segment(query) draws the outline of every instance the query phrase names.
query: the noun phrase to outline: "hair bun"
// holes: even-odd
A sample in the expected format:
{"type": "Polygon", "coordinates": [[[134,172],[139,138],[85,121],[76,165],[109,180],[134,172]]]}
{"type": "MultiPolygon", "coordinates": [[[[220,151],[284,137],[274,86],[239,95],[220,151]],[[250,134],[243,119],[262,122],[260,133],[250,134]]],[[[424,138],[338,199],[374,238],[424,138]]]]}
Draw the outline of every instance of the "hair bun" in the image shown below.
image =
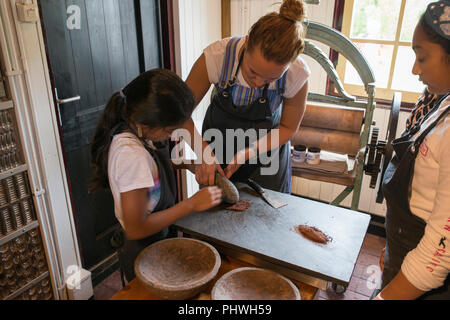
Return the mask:
{"type": "Polygon", "coordinates": [[[304,4],[302,0],[284,0],[280,8],[279,15],[284,18],[293,22],[301,22],[304,20],[305,16],[305,11],[304,4]]]}

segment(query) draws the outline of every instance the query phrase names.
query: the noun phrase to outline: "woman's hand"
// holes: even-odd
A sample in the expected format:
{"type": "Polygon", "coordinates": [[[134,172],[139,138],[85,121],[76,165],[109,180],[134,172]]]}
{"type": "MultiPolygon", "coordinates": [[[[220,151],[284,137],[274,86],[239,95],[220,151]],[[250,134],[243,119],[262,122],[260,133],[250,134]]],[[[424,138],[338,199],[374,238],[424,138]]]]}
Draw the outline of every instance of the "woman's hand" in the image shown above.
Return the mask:
{"type": "Polygon", "coordinates": [[[215,206],[221,203],[222,199],[222,193],[221,189],[216,186],[210,186],[201,189],[190,198],[186,200],[189,201],[192,206],[192,211],[203,211],[215,206]]]}
{"type": "Polygon", "coordinates": [[[202,159],[202,163],[195,166],[195,174],[197,182],[201,185],[206,186],[213,186],[215,183],[215,176],[216,170],[220,174],[224,176],[225,174],[218,161],[213,153],[206,159],[202,159]]]}
{"type": "Polygon", "coordinates": [[[203,186],[213,186],[215,183],[215,174],[217,170],[223,177],[225,174],[221,167],[217,162],[212,164],[208,164],[204,162],[203,163],[195,166],[195,174],[198,185],[199,184],[203,186]]]}

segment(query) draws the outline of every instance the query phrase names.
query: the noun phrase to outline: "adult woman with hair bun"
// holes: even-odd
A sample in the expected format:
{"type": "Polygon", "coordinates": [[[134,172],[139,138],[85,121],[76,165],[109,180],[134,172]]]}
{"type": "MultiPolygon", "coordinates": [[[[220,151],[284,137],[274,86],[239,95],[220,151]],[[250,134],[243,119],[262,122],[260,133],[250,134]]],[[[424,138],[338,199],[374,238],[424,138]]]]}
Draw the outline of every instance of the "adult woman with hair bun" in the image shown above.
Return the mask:
{"type": "MultiPolygon", "coordinates": [[[[217,129],[223,134],[223,147],[205,141],[206,134],[201,141],[202,145],[202,165],[196,166],[196,179],[200,185],[213,185],[216,171],[234,181],[245,181],[250,177],[266,188],[282,192],[289,193],[291,188],[290,139],[297,130],[304,113],[308,88],[309,68],[300,56],[304,48],[305,27],[302,22],[305,18],[305,8],[302,0],[284,0],[278,12],[269,13],[262,17],[252,26],[248,35],[241,37],[225,38],[209,45],[195,63],[186,81],[195,96],[195,106],[201,101],[213,83],[216,89],[204,119],[202,130],[203,134],[209,129],[217,129]],[[270,133],[258,135],[253,141],[246,142],[245,147],[239,149],[239,144],[227,137],[228,129],[239,130],[256,129],[257,134],[264,128],[270,133]],[[261,170],[262,165],[276,169],[266,176],[261,170]],[[205,161],[205,155],[214,161],[205,161]],[[257,158],[257,163],[249,161],[257,158]],[[261,161],[264,155],[267,162],[261,161]],[[218,150],[223,157],[218,157],[218,150]]],[[[191,118],[184,126],[196,139],[201,139],[191,118]]],[[[238,131],[234,131],[238,139],[244,137],[238,131]]]]}

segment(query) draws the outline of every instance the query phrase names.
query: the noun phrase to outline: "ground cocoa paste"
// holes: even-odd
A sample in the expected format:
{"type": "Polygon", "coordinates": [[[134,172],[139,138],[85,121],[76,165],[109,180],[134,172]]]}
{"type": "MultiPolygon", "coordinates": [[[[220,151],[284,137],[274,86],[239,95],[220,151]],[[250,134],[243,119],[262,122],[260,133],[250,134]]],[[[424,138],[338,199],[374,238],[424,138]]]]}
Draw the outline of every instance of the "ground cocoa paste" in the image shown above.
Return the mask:
{"type": "Polygon", "coordinates": [[[312,241],[317,243],[326,244],[330,241],[331,241],[331,238],[329,237],[320,230],[315,227],[313,227],[305,225],[299,225],[295,227],[295,231],[299,234],[312,241]]]}
{"type": "Polygon", "coordinates": [[[251,205],[252,204],[248,201],[244,200],[241,200],[239,201],[233,205],[225,208],[228,210],[237,211],[244,211],[248,209],[251,205]]]}

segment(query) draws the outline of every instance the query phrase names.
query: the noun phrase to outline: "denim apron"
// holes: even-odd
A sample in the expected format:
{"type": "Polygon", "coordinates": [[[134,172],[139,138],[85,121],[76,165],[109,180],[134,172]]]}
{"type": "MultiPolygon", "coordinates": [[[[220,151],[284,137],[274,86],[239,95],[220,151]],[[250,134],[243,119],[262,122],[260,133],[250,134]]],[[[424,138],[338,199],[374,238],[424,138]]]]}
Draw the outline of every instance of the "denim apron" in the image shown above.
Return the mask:
{"type": "MultiPolygon", "coordinates": [[[[112,246],[117,250],[120,266],[122,284],[124,285],[123,277],[124,275],[128,282],[135,278],[134,266],[134,262],[140,252],[152,243],[165,239],[169,236],[169,228],[165,228],[159,232],[155,234],[145,238],[137,240],[128,240],[121,226],[112,237],[111,242],[112,246]]],[[[156,206],[151,214],[171,207],[175,205],[177,192],[175,175],[170,161],[169,140],[161,142],[154,142],[155,149],[150,148],[147,144],[143,144],[157,164],[161,189],[160,198],[156,206]]],[[[133,134],[137,135],[127,124],[122,123],[114,130],[114,134],[117,134],[128,128],[133,134]]]]}
{"type": "MultiPolygon", "coordinates": [[[[227,45],[226,52],[223,60],[222,71],[216,87],[216,93],[213,97],[205,115],[202,128],[203,137],[209,144],[215,141],[204,136],[208,129],[217,129],[223,136],[223,147],[215,146],[215,154],[224,169],[236,153],[244,147],[248,147],[254,140],[250,138],[241,146],[236,139],[227,139],[227,129],[241,129],[245,131],[253,128],[256,133],[256,139],[260,139],[268,132],[279,125],[281,120],[283,95],[285,90],[287,71],[281,78],[277,80],[275,89],[269,89],[269,84],[265,84],[264,88],[253,89],[238,85],[236,81],[245,50],[239,56],[236,70],[233,75],[233,70],[238,52],[237,45],[241,38],[232,38],[227,45]],[[234,152],[229,152],[232,147],[234,152]]],[[[239,168],[233,175],[230,180],[235,182],[240,181],[244,182],[250,177],[259,183],[262,187],[290,194],[291,182],[290,141],[264,155],[264,161],[260,155],[255,162],[248,161],[239,168]],[[278,170],[270,175],[261,174],[261,168],[273,165],[274,161],[279,161],[278,170]]]]}
{"type": "MultiPolygon", "coordinates": [[[[439,121],[449,114],[450,106],[414,140],[411,138],[420,130],[420,123],[415,124],[408,133],[401,137],[392,141],[392,145],[395,152],[395,155],[389,164],[384,175],[382,188],[383,194],[386,200],[387,207],[386,220],[385,224],[387,241],[385,254],[384,267],[382,275],[382,288],[389,284],[401,269],[403,261],[408,252],[416,248],[424,234],[426,223],[410,211],[409,201],[411,193],[411,185],[414,168],[415,160],[421,144],[427,135],[436,125],[439,121]]],[[[448,275],[443,286],[430,291],[421,296],[419,299],[450,299],[450,278],[448,275]]]]}

